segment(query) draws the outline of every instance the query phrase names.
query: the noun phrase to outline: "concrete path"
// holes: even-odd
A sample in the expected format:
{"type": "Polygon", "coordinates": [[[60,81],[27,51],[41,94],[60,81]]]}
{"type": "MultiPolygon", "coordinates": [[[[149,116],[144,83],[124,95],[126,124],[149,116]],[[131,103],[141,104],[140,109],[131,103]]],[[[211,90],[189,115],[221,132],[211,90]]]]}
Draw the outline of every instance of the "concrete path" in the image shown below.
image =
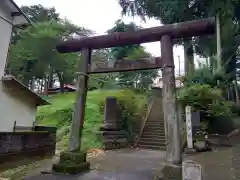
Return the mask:
{"type": "Polygon", "coordinates": [[[161,170],[164,164],[165,152],[163,151],[142,150],[132,149],[121,149],[123,150],[109,151],[104,154],[97,157],[89,158],[89,162],[91,163],[91,167],[93,170],[89,172],[79,176],[61,175],[56,175],[48,174],[35,176],[33,177],[25,178],[25,180],[56,180],[54,179],[63,180],[79,180],[77,179],[86,180],[153,180],[156,176],[160,175],[161,170]]]}

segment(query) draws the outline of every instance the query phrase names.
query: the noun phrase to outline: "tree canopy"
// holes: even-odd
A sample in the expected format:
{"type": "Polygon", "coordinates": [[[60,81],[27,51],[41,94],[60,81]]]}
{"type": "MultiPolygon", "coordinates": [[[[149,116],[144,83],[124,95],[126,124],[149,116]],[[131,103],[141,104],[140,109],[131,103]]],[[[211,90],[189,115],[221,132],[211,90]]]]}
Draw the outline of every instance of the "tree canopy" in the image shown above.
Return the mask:
{"type": "MultiPolygon", "coordinates": [[[[142,71],[128,72],[119,73],[118,82],[120,86],[134,87],[140,89],[140,90],[144,90],[148,89],[151,84],[152,84],[153,80],[157,75],[157,70],[140,70],[142,71]]],[[[116,61],[123,59],[135,60],[139,58],[147,57],[151,57],[151,54],[147,52],[144,48],[144,47],[139,44],[133,44],[135,45],[131,45],[119,47],[115,47],[111,48],[112,55],[116,61]]],[[[141,28],[134,23],[131,23],[127,24],[120,20],[116,21],[115,26],[109,30],[108,29],[108,33],[117,32],[125,32],[134,31],[141,28]]]]}
{"type": "MultiPolygon", "coordinates": [[[[90,30],[76,25],[65,19],[61,19],[55,8],[47,8],[40,5],[22,6],[21,8],[29,17],[33,21],[32,25],[23,30],[14,30],[13,39],[10,47],[7,65],[7,69],[15,76],[21,80],[24,84],[33,89],[38,89],[45,92],[49,88],[53,87],[56,81],[60,83],[61,91],[63,88],[64,84],[74,84],[76,80],[77,63],[81,60],[79,54],[80,53],[59,54],[55,48],[58,41],[84,36],[88,36],[94,33],[90,30]]],[[[143,90],[148,88],[151,83],[153,78],[157,75],[157,71],[151,71],[142,71],[122,73],[111,73],[90,75],[89,85],[89,89],[116,87],[136,87],[143,90]]],[[[132,46],[118,47],[109,49],[95,50],[92,53],[92,62],[96,61],[113,62],[124,58],[135,59],[142,57],[150,57],[151,55],[140,45],[130,45],[132,46]]],[[[139,28],[136,24],[132,23],[126,24],[119,19],[114,26],[107,32],[109,33],[118,31],[119,32],[132,31],[139,28]]]]}

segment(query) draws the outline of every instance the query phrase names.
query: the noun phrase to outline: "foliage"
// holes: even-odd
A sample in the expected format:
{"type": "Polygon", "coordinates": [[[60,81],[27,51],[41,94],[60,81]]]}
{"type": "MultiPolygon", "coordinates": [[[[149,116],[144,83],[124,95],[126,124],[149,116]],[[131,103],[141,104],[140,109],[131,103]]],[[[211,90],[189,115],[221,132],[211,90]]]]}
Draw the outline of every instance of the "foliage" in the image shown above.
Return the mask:
{"type": "MultiPolygon", "coordinates": [[[[116,88],[117,85],[116,80],[119,74],[117,73],[105,73],[103,74],[91,74],[90,77],[88,85],[89,89],[93,90],[94,89],[103,89],[103,88],[107,89],[111,88],[110,89],[116,88]]],[[[96,63],[100,63],[107,64],[110,62],[112,62],[112,55],[109,49],[99,49],[101,50],[97,50],[93,51],[92,56],[92,65],[94,65],[96,63]]]]}
{"type": "MultiPolygon", "coordinates": [[[[133,137],[134,125],[136,125],[145,115],[146,106],[147,100],[144,94],[137,94],[133,91],[129,89],[125,89],[118,92],[115,96],[117,99],[119,107],[120,119],[122,120],[123,124],[123,128],[128,134],[129,141],[130,140],[135,137],[133,137]]],[[[100,111],[103,115],[104,112],[105,100],[103,101],[101,101],[99,105],[100,111]]]]}
{"type": "Polygon", "coordinates": [[[75,33],[82,31],[82,33],[88,33],[88,30],[81,28],[77,27],[73,25],[67,21],[60,22],[52,21],[43,22],[34,24],[26,29],[20,32],[20,36],[19,40],[15,43],[11,45],[10,50],[8,61],[8,68],[12,71],[10,72],[24,82],[27,86],[32,78],[39,79],[44,79],[51,76],[51,80],[55,74],[62,85],[67,83],[71,84],[74,80],[75,76],[77,60],[80,56],[76,53],[66,54],[61,54],[56,51],[55,47],[57,42],[60,40],[73,35],[75,33]]]}
{"type": "Polygon", "coordinates": [[[54,7],[48,8],[41,6],[43,5],[37,4],[39,5],[27,6],[22,6],[21,9],[29,18],[32,22],[44,22],[52,20],[59,21],[60,19],[59,15],[54,7]]]}
{"type": "Polygon", "coordinates": [[[8,72],[9,72],[21,80],[26,85],[35,90],[36,86],[42,90],[42,88],[47,89],[47,86],[52,87],[56,81],[60,82],[60,86],[63,91],[63,84],[71,84],[75,82],[77,61],[79,58],[79,53],[61,54],[56,51],[55,47],[58,41],[81,36],[87,36],[93,33],[92,31],[82,27],[73,24],[66,19],[61,19],[59,15],[53,7],[48,8],[41,5],[34,5],[32,6],[24,6],[20,8],[28,15],[32,22],[32,26],[28,26],[24,29],[14,29],[12,40],[10,47],[7,66],[8,72]]]}
{"type": "Polygon", "coordinates": [[[179,98],[180,102],[184,105],[188,105],[192,106],[193,109],[197,111],[202,111],[204,112],[209,116],[231,115],[231,109],[232,103],[225,100],[222,93],[222,90],[216,87],[211,87],[210,85],[204,84],[193,84],[193,85],[183,88],[179,93],[179,98]]]}
{"type": "MultiPolygon", "coordinates": [[[[60,149],[65,149],[67,146],[69,131],[74,104],[76,99],[76,93],[68,93],[64,94],[60,94],[52,96],[51,99],[52,104],[38,108],[37,119],[38,124],[48,126],[58,126],[57,137],[58,142],[57,145],[60,149]]],[[[114,90],[108,91],[110,90],[95,90],[88,93],[85,118],[83,134],[83,149],[86,150],[90,148],[95,148],[103,146],[99,141],[97,137],[98,132],[100,127],[103,126],[104,115],[102,109],[101,112],[99,106],[101,103],[104,108],[104,103],[107,96],[111,96],[122,97],[122,99],[127,100],[129,96],[134,96],[133,91],[114,90]]],[[[132,111],[139,111],[133,113],[136,114],[142,111],[141,107],[142,107],[145,101],[144,95],[135,94],[135,100],[139,100],[137,101],[135,106],[139,109],[132,109],[132,111]]],[[[132,101],[129,101],[127,109],[131,105],[132,101]]]]}
{"type": "Polygon", "coordinates": [[[240,117],[240,106],[236,104],[235,103],[232,107],[232,112],[239,117],[240,117]]]}
{"type": "MultiPolygon", "coordinates": [[[[134,87],[143,91],[144,91],[149,88],[149,87],[152,83],[152,79],[156,77],[157,75],[157,70],[140,70],[142,71],[128,72],[123,72],[119,73],[118,80],[118,84],[120,85],[118,86],[131,88],[134,87]]],[[[133,44],[135,45],[131,45],[119,47],[115,47],[111,48],[111,52],[114,59],[116,61],[123,59],[131,60],[135,60],[139,58],[144,58],[151,57],[151,54],[147,52],[146,51],[142,45],[138,44],[133,44]]],[[[119,20],[115,22],[115,26],[109,30],[108,29],[108,33],[117,32],[132,32],[136,30],[142,28],[133,23],[125,24],[123,21],[119,20]]]]}
{"type": "MultiPolygon", "coordinates": [[[[224,67],[218,70],[215,70],[213,71],[212,67],[208,66],[209,65],[199,63],[199,65],[200,67],[194,71],[194,73],[190,75],[186,75],[182,80],[185,86],[190,86],[194,84],[199,84],[203,85],[206,84],[212,87],[217,87],[223,90],[225,90],[231,82],[230,79],[230,75],[225,73],[224,67]]],[[[211,60],[214,62],[214,59],[211,60]]]]}
{"type": "MultiPolygon", "coordinates": [[[[227,0],[217,1],[213,0],[203,1],[181,0],[151,0],[153,1],[145,0],[119,0],[119,4],[121,5],[123,15],[129,13],[133,16],[138,15],[145,19],[145,16],[158,19],[164,24],[168,24],[173,23],[198,19],[219,15],[221,23],[221,39],[223,48],[222,53],[224,62],[228,62],[225,70],[228,73],[233,72],[232,77],[235,80],[236,63],[236,59],[235,55],[239,45],[239,35],[240,31],[239,26],[240,14],[239,16],[240,3],[239,1],[231,0],[227,0]]],[[[191,44],[193,44],[195,52],[204,57],[210,57],[216,54],[216,42],[215,35],[211,37],[195,37],[191,44]]],[[[184,40],[184,48],[189,48],[189,43],[186,43],[187,40],[184,40]]]]}

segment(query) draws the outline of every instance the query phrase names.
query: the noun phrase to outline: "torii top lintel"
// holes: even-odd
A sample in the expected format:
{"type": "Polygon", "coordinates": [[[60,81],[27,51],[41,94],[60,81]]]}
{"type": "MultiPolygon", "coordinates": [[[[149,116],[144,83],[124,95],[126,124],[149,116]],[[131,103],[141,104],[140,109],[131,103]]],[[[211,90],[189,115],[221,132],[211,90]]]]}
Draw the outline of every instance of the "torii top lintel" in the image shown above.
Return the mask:
{"type": "Polygon", "coordinates": [[[90,37],[84,37],[80,39],[70,40],[64,41],[57,45],[57,49],[60,53],[75,52],[80,51],[84,48],[96,49],[105,48],[128,45],[133,44],[138,44],[150,42],[160,41],[161,37],[165,35],[169,35],[173,38],[184,38],[196,36],[215,34],[215,18],[207,18],[200,20],[189,21],[161,26],[157,27],[143,29],[137,30],[133,32],[118,32],[107,35],[96,36],[90,37]]]}

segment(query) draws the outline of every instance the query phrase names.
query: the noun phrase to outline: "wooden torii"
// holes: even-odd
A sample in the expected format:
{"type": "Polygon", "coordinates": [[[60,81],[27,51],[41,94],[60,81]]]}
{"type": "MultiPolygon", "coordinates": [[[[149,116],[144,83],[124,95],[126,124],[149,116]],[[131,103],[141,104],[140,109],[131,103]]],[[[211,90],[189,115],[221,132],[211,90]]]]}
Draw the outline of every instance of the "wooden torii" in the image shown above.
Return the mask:
{"type": "Polygon", "coordinates": [[[177,115],[176,96],[174,68],[173,51],[173,39],[186,38],[195,36],[210,35],[215,33],[215,18],[207,18],[207,19],[184,22],[150,28],[137,30],[133,32],[118,32],[107,35],[88,37],[84,37],[80,39],[63,41],[57,46],[57,50],[61,53],[65,53],[81,51],[81,60],[79,63],[78,87],[77,92],[77,97],[75,111],[76,112],[73,119],[71,135],[69,142],[69,150],[73,151],[80,148],[81,144],[80,140],[84,121],[86,99],[87,93],[87,86],[88,78],[87,74],[92,73],[110,72],[135,70],[150,68],[162,68],[163,80],[163,106],[166,135],[166,162],[173,164],[179,164],[181,161],[181,145],[180,128],[177,115]],[[139,61],[135,61],[131,66],[123,65],[124,62],[114,66],[106,68],[91,68],[91,53],[93,49],[97,49],[106,48],[151,42],[155,42],[156,41],[161,41],[161,58],[156,58],[153,63],[145,62],[140,65],[139,61]]]}

